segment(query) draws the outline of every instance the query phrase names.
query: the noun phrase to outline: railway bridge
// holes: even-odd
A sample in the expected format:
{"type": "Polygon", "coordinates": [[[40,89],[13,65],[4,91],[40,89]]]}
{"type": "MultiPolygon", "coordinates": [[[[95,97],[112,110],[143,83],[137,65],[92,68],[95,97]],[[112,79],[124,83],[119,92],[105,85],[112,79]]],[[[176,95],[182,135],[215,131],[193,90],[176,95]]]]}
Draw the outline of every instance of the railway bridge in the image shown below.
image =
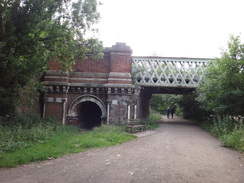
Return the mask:
{"type": "Polygon", "coordinates": [[[116,124],[125,123],[128,119],[145,117],[149,115],[149,109],[151,96],[155,93],[180,94],[185,94],[190,93],[198,87],[203,77],[203,73],[208,64],[209,59],[201,58],[165,57],[142,57],[132,56],[132,49],[124,43],[118,43],[104,50],[104,57],[99,60],[88,59],[84,61],[77,60],[71,71],[63,72],[58,71],[55,62],[50,63],[50,70],[47,71],[44,77],[44,84],[48,89],[44,96],[43,116],[51,116],[56,117],[64,124],[74,124],[79,125],[84,128],[92,128],[103,123],[107,124],[112,123],[116,124]]]}

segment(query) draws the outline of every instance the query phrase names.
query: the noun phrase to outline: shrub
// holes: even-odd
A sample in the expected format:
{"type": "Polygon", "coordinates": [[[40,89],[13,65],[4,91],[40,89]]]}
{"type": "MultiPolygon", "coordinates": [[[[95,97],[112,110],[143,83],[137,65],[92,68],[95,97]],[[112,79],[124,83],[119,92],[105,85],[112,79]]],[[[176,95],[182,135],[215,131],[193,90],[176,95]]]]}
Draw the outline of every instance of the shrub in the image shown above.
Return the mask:
{"type": "Polygon", "coordinates": [[[203,123],[202,126],[205,130],[210,132],[213,135],[220,139],[221,142],[223,146],[230,147],[244,152],[244,125],[241,123],[234,121],[233,121],[227,116],[223,117],[217,116],[219,117],[214,118],[212,122],[203,123]]]}
{"type": "Polygon", "coordinates": [[[13,152],[19,149],[23,149],[32,146],[33,144],[42,143],[53,135],[56,129],[57,123],[54,119],[47,119],[43,120],[41,117],[33,115],[27,115],[17,114],[10,117],[2,117],[0,120],[0,139],[1,137],[0,146],[0,153],[9,152],[13,152]]]}
{"type": "Polygon", "coordinates": [[[244,129],[243,124],[240,128],[240,126],[236,126],[233,131],[234,132],[232,132],[228,134],[223,135],[220,139],[222,143],[223,146],[230,147],[234,148],[243,152],[244,152],[244,129]]]}
{"type": "Polygon", "coordinates": [[[153,110],[150,111],[150,116],[149,118],[145,118],[141,120],[146,123],[147,129],[151,129],[152,130],[157,128],[158,126],[158,122],[161,118],[161,115],[153,110]]]}
{"type": "Polygon", "coordinates": [[[213,120],[213,124],[211,129],[211,133],[216,136],[219,137],[220,137],[224,135],[229,134],[233,131],[235,127],[235,123],[227,116],[223,117],[218,116],[213,120]]]}

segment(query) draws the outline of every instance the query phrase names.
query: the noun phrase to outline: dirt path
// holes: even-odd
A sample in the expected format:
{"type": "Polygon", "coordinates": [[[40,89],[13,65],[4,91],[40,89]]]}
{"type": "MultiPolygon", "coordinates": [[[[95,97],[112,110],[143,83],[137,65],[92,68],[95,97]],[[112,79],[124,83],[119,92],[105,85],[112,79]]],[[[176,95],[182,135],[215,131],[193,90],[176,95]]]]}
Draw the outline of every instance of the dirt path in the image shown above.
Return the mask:
{"type": "Polygon", "coordinates": [[[0,182],[5,183],[90,183],[163,183],[233,183],[240,182],[244,183],[244,155],[237,152],[220,146],[220,142],[210,135],[188,121],[179,118],[166,120],[168,119],[163,118],[157,130],[138,133],[139,138],[135,140],[113,147],[101,149],[90,150],[86,152],[65,156],[61,158],[51,160],[39,163],[33,163],[26,166],[8,169],[0,169],[0,182]]]}

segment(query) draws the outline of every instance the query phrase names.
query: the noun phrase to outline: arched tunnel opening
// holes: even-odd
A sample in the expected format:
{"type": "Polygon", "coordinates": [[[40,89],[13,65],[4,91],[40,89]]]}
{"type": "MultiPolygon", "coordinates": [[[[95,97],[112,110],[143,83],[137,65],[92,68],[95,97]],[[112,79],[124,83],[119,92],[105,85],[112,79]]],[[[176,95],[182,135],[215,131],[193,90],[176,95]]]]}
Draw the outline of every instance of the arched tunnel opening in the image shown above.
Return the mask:
{"type": "Polygon", "coordinates": [[[99,106],[95,103],[93,102],[87,101],[85,102],[81,102],[77,107],[76,111],[78,115],[79,123],[81,128],[87,129],[91,129],[97,126],[100,126],[101,124],[101,120],[102,112],[99,106]]]}

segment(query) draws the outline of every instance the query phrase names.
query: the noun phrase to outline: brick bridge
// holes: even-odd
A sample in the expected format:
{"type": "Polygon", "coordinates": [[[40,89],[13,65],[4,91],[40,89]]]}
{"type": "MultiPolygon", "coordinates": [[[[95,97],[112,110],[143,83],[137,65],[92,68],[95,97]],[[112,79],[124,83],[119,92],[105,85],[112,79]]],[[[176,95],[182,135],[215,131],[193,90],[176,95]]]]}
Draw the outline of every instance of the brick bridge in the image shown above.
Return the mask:
{"type": "Polygon", "coordinates": [[[91,128],[102,123],[123,123],[132,118],[140,118],[148,116],[151,96],[155,93],[183,94],[190,93],[199,85],[203,76],[203,71],[207,64],[209,59],[189,58],[155,57],[132,57],[132,49],[123,43],[116,43],[118,44],[104,50],[104,55],[103,59],[97,60],[88,59],[84,61],[79,61],[73,66],[73,70],[68,72],[63,72],[57,71],[55,64],[51,65],[51,69],[47,71],[44,77],[44,83],[48,89],[44,96],[43,116],[53,116],[58,118],[64,124],[77,124],[84,128],[91,128]]]}

